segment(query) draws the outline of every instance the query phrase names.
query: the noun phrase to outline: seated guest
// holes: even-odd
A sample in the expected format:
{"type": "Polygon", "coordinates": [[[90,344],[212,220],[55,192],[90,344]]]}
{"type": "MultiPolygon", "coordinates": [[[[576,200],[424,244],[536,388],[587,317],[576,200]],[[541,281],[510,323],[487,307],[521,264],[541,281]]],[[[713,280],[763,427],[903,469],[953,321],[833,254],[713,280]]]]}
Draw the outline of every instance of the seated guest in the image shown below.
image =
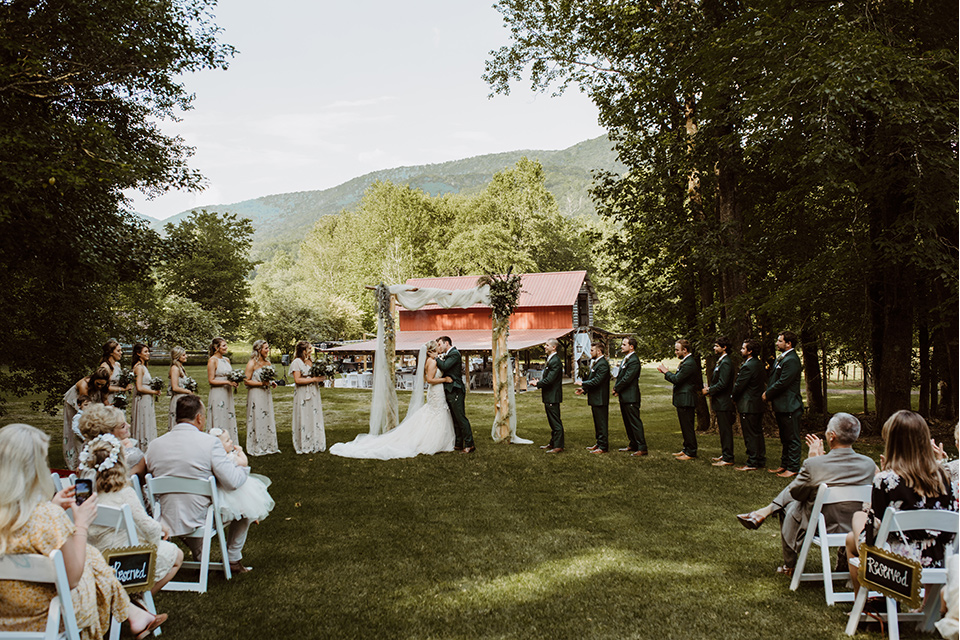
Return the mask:
{"type": "MultiPolygon", "coordinates": [[[[774,512],[780,516],[783,564],[777,569],[777,573],[792,574],[806,531],[819,486],[822,482],[832,486],[870,485],[876,472],[876,464],[869,458],[853,451],[852,446],[859,436],[861,425],[855,417],[846,413],[837,413],[829,420],[825,435],[830,450],[825,455],[822,441],[812,433],[806,437],[809,453],[795,479],[765,508],[736,516],[747,529],[756,529],[774,512]]],[[[843,502],[824,506],[823,512],[829,533],[850,531],[852,516],[863,507],[860,502],[843,502]]]]}
{"type": "MultiPolygon", "coordinates": [[[[156,546],[155,582],[151,590],[155,595],[174,577],[183,562],[183,552],[174,543],[167,541],[169,530],[148,515],[130,482],[122,444],[113,434],[103,434],[90,440],[81,453],[81,476],[94,479],[99,504],[119,508],[126,504],[130,507],[139,543],[156,546]]],[[[127,532],[95,524],[89,530],[89,542],[101,551],[128,546],[127,532]]]]}
{"type": "Polygon", "coordinates": [[[137,446],[137,441],[130,438],[130,426],[126,421],[123,411],[109,405],[93,404],[86,410],[78,425],[79,430],[84,442],[88,442],[103,434],[110,434],[116,437],[123,445],[127,467],[130,475],[144,475],[146,470],[143,452],[137,446]]]}
{"type": "MultiPolygon", "coordinates": [[[[219,487],[229,491],[236,489],[246,482],[250,467],[242,467],[229,460],[220,439],[203,431],[207,420],[203,404],[198,395],[190,395],[180,399],[176,409],[177,425],[167,433],[151,442],[146,455],[146,467],[154,477],[171,476],[204,480],[213,474],[219,487]]],[[[204,525],[207,510],[212,499],[200,495],[171,493],[159,496],[162,523],[176,536],[183,536],[204,525]]],[[[227,556],[232,572],[243,573],[249,570],[241,564],[243,548],[251,520],[243,517],[229,523],[227,556]]],[[[202,547],[202,540],[198,538],[182,538],[195,556],[199,557],[202,547]]]]}
{"type": "MultiPolygon", "coordinates": [[[[876,544],[875,536],[887,507],[892,506],[901,511],[927,509],[957,511],[957,504],[948,474],[937,461],[928,426],[922,416],[911,411],[901,410],[892,415],[884,424],[882,434],[885,444],[882,470],[874,477],[871,504],[868,509],[855,514],[853,530],[847,536],[846,548],[850,563],[850,571],[855,590],[859,589],[857,556],[859,543],[876,544]]],[[[946,548],[955,537],[950,533],[920,530],[902,532],[898,536],[889,538],[890,551],[920,563],[924,567],[943,567],[946,548]]]]}
{"type": "MultiPolygon", "coordinates": [[[[99,551],[87,543],[87,532],[96,515],[97,499],[96,493],[78,506],[74,499],[74,486],[55,494],[47,460],[49,436],[28,425],[13,424],[0,429],[0,522],[0,555],[31,554],[48,555],[58,548],[62,553],[76,618],[82,640],[101,640],[110,628],[111,617],[121,622],[126,621],[138,640],[145,638],[167,619],[166,614],[152,614],[134,605],[99,551]],[[72,510],[74,522],[64,513],[66,509],[72,510]]],[[[0,632],[44,632],[50,602],[56,595],[56,588],[50,584],[4,580],[0,589],[0,632]]]]}

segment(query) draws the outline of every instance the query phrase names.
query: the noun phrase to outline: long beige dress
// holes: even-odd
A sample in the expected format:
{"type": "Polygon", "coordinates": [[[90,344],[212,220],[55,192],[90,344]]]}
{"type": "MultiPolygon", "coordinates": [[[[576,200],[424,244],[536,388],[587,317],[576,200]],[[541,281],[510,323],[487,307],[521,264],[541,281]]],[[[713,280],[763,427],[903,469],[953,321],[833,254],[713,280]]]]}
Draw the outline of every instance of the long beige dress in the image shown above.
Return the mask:
{"type": "MultiPolygon", "coordinates": [[[[246,415],[247,423],[246,451],[248,455],[260,456],[279,452],[272,395],[270,387],[250,387],[248,390],[247,409],[246,415]]],[[[252,375],[252,380],[259,382],[262,368],[258,368],[252,375]]]]}
{"type": "Polygon", "coordinates": [[[62,452],[65,464],[69,470],[77,470],[79,461],[79,454],[82,444],[76,436],[72,428],[74,418],[79,411],[77,400],[79,393],[76,384],[73,384],[63,397],[63,412],[64,416],[63,435],[63,445],[62,452]]]}
{"type": "MultiPolygon", "coordinates": [[[[219,428],[228,433],[234,443],[239,443],[237,423],[234,400],[234,388],[229,385],[211,385],[209,394],[207,408],[207,429],[219,428]]],[[[227,376],[232,370],[229,361],[222,358],[218,358],[215,374],[215,380],[227,380],[227,376]]]]}
{"type": "MultiPolygon", "coordinates": [[[[134,394],[131,411],[131,437],[137,441],[142,450],[146,450],[150,442],[157,438],[157,425],[155,411],[155,396],[151,394],[143,394],[136,392],[136,385],[134,385],[134,394]]],[[[142,385],[150,388],[150,383],[153,378],[150,374],[148,369],[144,365],[144,373],[142,379],[142,385]]]]}
{"type": "MultiPolygon", "coordinates": [[[[324,423],[321,399],[318,382],[306,385],[295,385],[293,397],[292,432],[294,448],[297,454],[321,452],[326,450],[324,423]]],[[[301,358],[296,358],[290,366],[291,373],[296,371],[305,377],[309,377],[309,368],[301,358]]]]}
{"type": "MultiPolygon", "coordinates": [[[[115,362],[111,371],[109,382],[109,386],[119,387],[119,379],[122,372],[122,368],[119,362],[115,362]]],[[[115,394],[108,391],[105,395],[105,403],[113,405],[113,398],[115,394]]],[[[105,368],[109,369],[106,362],[100,364],[100,368],[105,368]]]]}
{"type": "MultiPolygon", "coordinates": [[[[87,543],[83,570],[79,584],[70,592],[82,640],[101,640],[109,629],[111,616],[122,622],[126,620],[130,599],[97,549],[87,543]]],[[[0,590],[0,631],[44,631],[49,603],[56,594],[54,585],[3,580],[0,590]]],[[[36,506],[25,525],[13,533],[6,550],[7,554],[48,554],[62,546],[74,531],[74,526],[62,509],[49,501],[36,506]]]]}
{"type": "Polygon", "coordinates": [[[174,427],[177,423],[176,418],[176,412],[177,404],[181,398],[186,396],[187,394],[172,392],[173,387],[181,387],[179,380],[189,376],[181,376],[178,368],[178,371],[171,380],[171,393],[172,393],[169,406],[169,420],[168,431],[174,427]]]}

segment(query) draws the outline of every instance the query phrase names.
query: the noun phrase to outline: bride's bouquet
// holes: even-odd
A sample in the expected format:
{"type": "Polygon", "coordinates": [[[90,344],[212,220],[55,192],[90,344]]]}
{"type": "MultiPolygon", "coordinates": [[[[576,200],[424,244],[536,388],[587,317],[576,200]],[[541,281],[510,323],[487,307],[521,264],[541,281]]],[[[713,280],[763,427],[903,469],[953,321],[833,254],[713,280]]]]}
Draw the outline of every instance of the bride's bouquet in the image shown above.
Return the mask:
{"type": "Polygon", "coordinates": [[[128,404],[128,400],[126,394],[121,393],[114,394],[112,403],[114,407],[121,410],[125,410],[128,404]]]}
{"type": "Polygon", "coordinates": [[[162,379],[158,377],[153,377],[150,382],[150,388],[155,391],[160,391],[164,388],[164,384],[162,379]]]}
{"type": "Polygon", "coordinates": [[[240,369],[232,369],[226,376],[227,380],[231,382],[237,383],[241,383],[245,378],[245,374],[244,370],[240,369]]]}
{"type": "Polygon", "coordinates": [[[198,385],[197,381],[193,378],[189,377],[185,377],[180,380],[180,384],[182,388],[186,389],[191,392],[196,393],[197,391],[198,385]]]}
{"type": "Polygon", "coordinates": [[[269,387],[271,382],[275,381],[277,377],[276,371],[273,366],[265,366],[259,369],[260,375],[260,381],[265,384],[265,387],[269,387]]]}

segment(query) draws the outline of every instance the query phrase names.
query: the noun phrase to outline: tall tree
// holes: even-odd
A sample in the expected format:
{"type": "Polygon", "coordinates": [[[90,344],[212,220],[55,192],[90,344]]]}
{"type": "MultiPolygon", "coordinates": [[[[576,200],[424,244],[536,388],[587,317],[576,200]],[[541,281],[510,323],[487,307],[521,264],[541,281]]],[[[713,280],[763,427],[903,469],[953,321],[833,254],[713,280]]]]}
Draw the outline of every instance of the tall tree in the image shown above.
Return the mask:
{"type": "Polygon", "coordinates": [[[158,269],[163,289],[168,293],[188,298],[214,314],[216,321],[228,335],[236,337],[249,311],[249,277],[255,264],[248,258],[254,229],[250,219],[241,219],[234,214],[201,211],[194,211],[177,224],[169,223],[165,226],[168,245],[172,254],[158,269]]]}
{"type": "Polygon", "coordinates": [[[157,122],[188,108],[193,96],[184,89],[181,79],[185,72],[224,66],[234,50],[217,42],[218,29],[209,15],[213,3],[202,0],[123,0],[42,2],[38,0],[11,0],[0,4],[0,167],[0,275],[8,285],[0,305],[0,329],[9,341],[0,360],[0,402],[11,393],[46,392],[46,408],[52,408],[68,385],[95,366],[100,344],[118,324],[115,305],[117,283],[140,281],[149,287],[150,263],[157,254],[157,236],[124,210],[123,190],[134,187],[153,194],[172,188],[199,188],[201,177],[186,164],[191,151],[179,138],[162,135],[157,122]]]}

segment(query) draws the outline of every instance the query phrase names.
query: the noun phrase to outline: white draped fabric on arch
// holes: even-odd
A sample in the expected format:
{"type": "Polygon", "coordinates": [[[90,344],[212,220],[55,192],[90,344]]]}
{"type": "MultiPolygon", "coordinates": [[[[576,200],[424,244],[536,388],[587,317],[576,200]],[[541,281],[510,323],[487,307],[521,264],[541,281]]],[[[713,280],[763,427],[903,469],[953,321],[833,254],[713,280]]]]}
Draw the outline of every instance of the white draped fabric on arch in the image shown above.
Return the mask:
{"type": "MultiPolygon", "coordinates": [[[[377,340],[375,350],[369,434],[380,435],[398,423],[398,402],[395,385],[392,381],[390,369],[393,365],[392,358],[388,361],[386,350],[386,327],[382,312],[378,312],[377,329],[377,340]]],[[[389,286],[385,289],[400,305],[409,310],[418,310],[429,304],[436,304],[444,308],[467,308],[477,304],[490,304],[490,286],[485,285],[463,290],[448,290],[432,288],[419,288],[402,284],[389,286]]],[[[418,358],[416,381],[407,412],[409,416],[423,404],[424,387],[423,374],[425,355],[425,348],[421,348],[418,358]]],[[[532,441],[518,437],[516,433],[516,413],[512,374],[509,378],[510,430],[509,441],[518,444],[531,444],[532,441]]],[[[496,441],[500,439],[494,426],[492,437],[496,441]]]]}

